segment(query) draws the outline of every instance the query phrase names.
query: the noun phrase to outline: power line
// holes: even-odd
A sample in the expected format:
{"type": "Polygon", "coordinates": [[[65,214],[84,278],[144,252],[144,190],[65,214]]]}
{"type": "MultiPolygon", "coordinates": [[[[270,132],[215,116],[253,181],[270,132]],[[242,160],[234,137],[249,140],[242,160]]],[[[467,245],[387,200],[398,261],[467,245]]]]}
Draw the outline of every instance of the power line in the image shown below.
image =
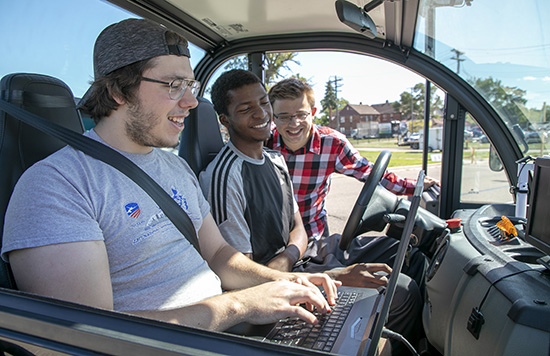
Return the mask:
{"type": "Polygon", "coordinates": [[[508,47],[500,48],[496,47],[492,47],[474,48],[476,47],[468,48],[464,48],[465,50],[472,51],[490,52],[503,51],[517,51],[521,50],[521,51],[530,49],[539,50],[550,48],[550,42],[549,44],[535,45],[530,46],[512,47],[508,47]]]}

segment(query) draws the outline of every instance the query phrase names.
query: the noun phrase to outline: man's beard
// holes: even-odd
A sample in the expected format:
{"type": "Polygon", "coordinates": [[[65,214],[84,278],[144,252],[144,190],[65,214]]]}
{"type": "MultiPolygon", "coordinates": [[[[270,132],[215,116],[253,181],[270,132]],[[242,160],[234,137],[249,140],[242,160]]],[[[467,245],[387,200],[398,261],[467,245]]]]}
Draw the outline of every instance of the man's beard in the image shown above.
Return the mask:
{"type": "Polygon", "coordinates": [[[178,143],[165,142],[162,138],[155,137],[153,133],[156,126],[160,125],[162,119],[151,112],[146,112],[143,108],[139,99],[137,102],[129,104],[128,109],[129,120],[125,122],[126,133],[132,141],[140,145],[148,147],[176,147],[178,143]]]}

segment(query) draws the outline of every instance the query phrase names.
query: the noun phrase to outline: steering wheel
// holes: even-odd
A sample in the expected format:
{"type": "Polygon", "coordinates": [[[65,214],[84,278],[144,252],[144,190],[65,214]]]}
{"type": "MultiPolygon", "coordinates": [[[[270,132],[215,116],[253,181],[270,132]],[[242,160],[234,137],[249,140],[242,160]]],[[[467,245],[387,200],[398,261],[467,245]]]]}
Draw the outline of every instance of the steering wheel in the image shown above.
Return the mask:
{"type": "Polygon", "coordinates": [[[363,221],[363,216],[378,184],[381,180],[387,168],[391,156],[391,152],[385,150],[380,153],[357,199],[350,215],[347,221],[339,242],[340,249],[347,250],[351,244],[352,240],[356,237],[356,233],[363,221]]]}

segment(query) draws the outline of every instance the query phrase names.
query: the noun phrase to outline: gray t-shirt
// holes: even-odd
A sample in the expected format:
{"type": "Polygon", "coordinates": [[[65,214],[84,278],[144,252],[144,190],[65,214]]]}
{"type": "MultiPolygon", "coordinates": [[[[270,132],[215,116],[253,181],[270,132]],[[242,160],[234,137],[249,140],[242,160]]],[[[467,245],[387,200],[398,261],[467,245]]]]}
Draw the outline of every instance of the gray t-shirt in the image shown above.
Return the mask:
{"type": "Polygon", "coordinates": [[[201,174],[199,178],[203,192],[211,204],[212,214],[223,236],[227,242],[241,252],[246,253],[251,253],[254,261],[265,264],[286,249],[289,239],[289,235],[294,227],[294,213],[298,211],[298,207],[294,199],[291,179],[283,157],[278,152],[264,149],[262,159],[254,159],[242,153],[229,141],[201,174]]]}
{"type": "MultiPolygon", "coordinates": [[[[13,250],[61,243],[96,240],[104,240],[107,250],[113,291],[114,309],[120,311],[145,310],[167,310],[184,306],[221,293],[221,283],[199,254],[163,213],[154,201],[134,182],[114,168],[70,147],[65,147],[27,170],[21,177],[15,188],[6,214],[3,239],[2,258],[8,261],[8,253],[13,250]]],[[[155,149],[151,152],[143,155],[120,152],[135,163],[163,187],[187,213],[198,231],[210,208],[201,191],[197,179],[185,161],[176,155],[159,149],[155,149]]],[[[105,144],[95,132],[91,130],[87,135],[105,144]]]]}

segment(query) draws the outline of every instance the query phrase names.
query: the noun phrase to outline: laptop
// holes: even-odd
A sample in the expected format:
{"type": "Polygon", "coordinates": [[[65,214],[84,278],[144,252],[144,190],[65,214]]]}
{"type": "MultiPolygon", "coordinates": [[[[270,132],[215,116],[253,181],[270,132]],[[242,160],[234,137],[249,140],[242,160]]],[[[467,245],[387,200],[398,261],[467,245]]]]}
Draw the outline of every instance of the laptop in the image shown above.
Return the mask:
{"type": "MultiPolygon", "coordinates": [[[[318,325],[311,325],[297,318],[289,318],[281,320],[273,326],[272,324],[262,340],[268,342],[327,352],[335,354],[352,356],[359,355],[373,356],[377,354],[378,343],[388,316],[391,304],[397,285],[398,273],[392,273],[386,286],[378,289],[372,289],[349,287],[342,286],[338,288],[339,297],[336,305],[332,307],[332,312],[326,315],[318,315],[319,321],[318,325]]],[[[422,169],[418,176],[418,180],[411,200],[411,204],[405,222],[393,267],[393,271],[400,271],[403,265],[414,225],[423,190],[425,173],[422,169]]]]}
{"type": "MultiPolygon", "coordinates": [[[[390,276],[380,309],[373,311],[374,317],[373,316],[374,324],[369,326],[368,333],[365,337],[363,342],[356,355],[360,355],[373,356],[377,354],[377,349],[380,338],[389,313],[391,303],[397,287],[397,278],[398,274],[394,273],[390,276]]],[[[416,218],[417,213],[422,197],[424,185],[425,172],[422,169],[418,174],[416,186],[411,199],[411,203],[404,225],[397,253],[393,267],[393,271],[401,271],[405,259],[416,218]]]]}

